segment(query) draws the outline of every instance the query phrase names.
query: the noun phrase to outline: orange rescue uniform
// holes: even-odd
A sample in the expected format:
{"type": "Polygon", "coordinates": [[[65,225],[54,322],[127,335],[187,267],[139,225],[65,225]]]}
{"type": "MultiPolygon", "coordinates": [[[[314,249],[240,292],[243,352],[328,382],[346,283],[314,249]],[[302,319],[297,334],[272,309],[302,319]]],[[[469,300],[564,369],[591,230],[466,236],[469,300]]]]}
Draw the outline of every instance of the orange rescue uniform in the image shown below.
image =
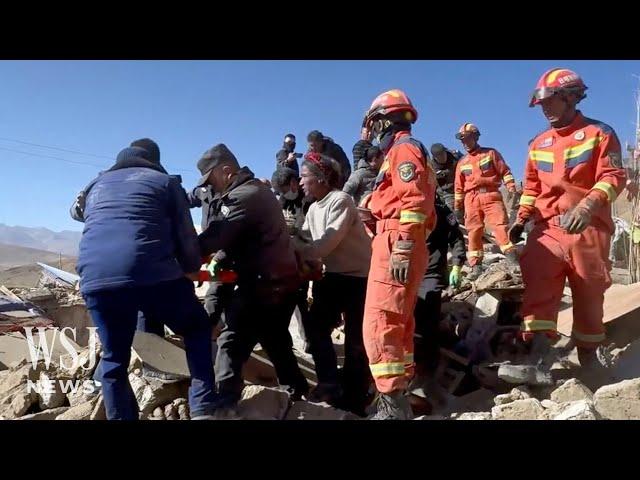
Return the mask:
{"type": "Polygon", "coordinates": [[[480,147],[472,153],[469,153],[459,161],[456,168],[455,183],[455,210],[462,210],[464,205],[465,219],[465,226],[468,232],[468,257],[469,265],[473,266],[481,262],[484,253],[482,238],[486,221],[493,231],[495,237],[503,253],[515,248],[508,238],[508,217],[499,188],[503,181],[510,193],[516,191],[514,178],[508,166],[498,151],[492,148],[480,147]]]}
{"type": "Polygon", "coordinates": [[[566,127],[546,130],[531,141],[525,169],[525,180],[517,221],[524,224],[529,218],[536,222],[520,259],[525,289],[522,308],[523,322],[521,328],[525,336],[534,332],[555,333],[559,306],[565,282],[568,277],[573,299],[573,336],[578,346],[593,349],[605,339],[603,316],[604,291],[611,285],[609,253],[610,239],[614,231],[611,215],[611,204],[625,187],[626,176],[621,159],[621,146],[613,128],[596,120],[588,119],[579,112],[573,122],[566,127]],[[560,226],[562,215],[573,208],[586,196],[595,200],[597,207],[592,216],[591,224],[581,234],[569,234],[560,226]]]}
{"type": "Polygon", "coordinates": [[[415,322],[413,315],[418,289],[428,264],[428,252],[425,240],[435,225],[434,205],[436,184],[435,175],[420,147],[410,141],[409,132],[398,132],[381,168],[368,206],[376,220],[376,235],[373,240],[371,265],[368,280],[363,329],[364,342],[371,369],[378,391],[385,393],[406,389],[413,374],[413,339],[415,322]],[[390,258],[393,245],[399,240],[410,240],[414,242],[406,285],[394,281],[390,272],[390,258]]]}

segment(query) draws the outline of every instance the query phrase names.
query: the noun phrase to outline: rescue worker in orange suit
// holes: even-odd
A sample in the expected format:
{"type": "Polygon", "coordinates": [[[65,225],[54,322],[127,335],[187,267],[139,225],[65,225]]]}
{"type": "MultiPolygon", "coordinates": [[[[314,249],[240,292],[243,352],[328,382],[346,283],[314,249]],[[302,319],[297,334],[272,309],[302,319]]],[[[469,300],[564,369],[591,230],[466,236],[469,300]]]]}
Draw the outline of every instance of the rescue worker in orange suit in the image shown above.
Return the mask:
{"type": "Polygon", "coordinates": [[[490,226],[503,254],[512,265],[517,266],[517,255],[515,247],[508,237],[508,218],[499,187],[504,182],[510,197],[516,193],[516,187],[513,175],[499,152],[492,148],[482,147],[477,143],[481,133],[474,124],[465,123],[460,128],[456,136],[462,143],[467,153],[457,164],[455,179],[454,210],[458,219],[461,223],[464,215],[464,224],[468,232],[468,262],[472,269],[467,278],[474,281],[482,272],[482,261],[484,253],[482,239],[486,222],[490,226]]]}
{"type": "Polygon", "coordinates": [[[498,376],[512,383],[551,384],[550,368],[557,353],[551,344],[557,336],[556,327],[559,306],[565,282],[568,277],[573,299],[573,339],[577,347],[579,361],[582,367],[605,373],[607,351],[600,346],[605,339],[603,320],[604,291],[611,285],[609,254],[610,238],[614,231],[610,206],[625,187],[626,175],[622,162],[620,143],[613,129],[602,122],[585,117],[575,106],[586,97],[587,86],[575,72],[565,69],[554,69],[546,72],[540,79],[532,95],[530,106],[539,105],[551,128],[539,134],[530,142],[525,171],[525,182],[517,218],[509,233],[512,243],[519,240],[526,222],[532,220],[534,225],[520,259],[523,277],[526,287],[523,298],[521,331],[523,340],[531,346],[528,358],[519,365],[501,365],[498,376]]]}
{"type": "Polygon", "coordinates": [[[399,90],[390,90],[376,97],[364,118],[362,137],[366,140],[377,139],[385,158],[378,175],[373,193],[364,200],[362,206],[369,209],[376,222],[376,232],[372,245],[372,257],[368,280],[363,329],[364,342],[371,370],[378,391],[377,412],[370,418],[378,420],[414,418],[406,393],[414,369],[413,354],[414,316],[417,293],[428,264],[427,237],[435,225],[434,201],[436,185],[435,174],[427,162],[428,156],[426,148],[411,136],[411,126],[417,119],[418,113],[405,93],[399,90]]]}

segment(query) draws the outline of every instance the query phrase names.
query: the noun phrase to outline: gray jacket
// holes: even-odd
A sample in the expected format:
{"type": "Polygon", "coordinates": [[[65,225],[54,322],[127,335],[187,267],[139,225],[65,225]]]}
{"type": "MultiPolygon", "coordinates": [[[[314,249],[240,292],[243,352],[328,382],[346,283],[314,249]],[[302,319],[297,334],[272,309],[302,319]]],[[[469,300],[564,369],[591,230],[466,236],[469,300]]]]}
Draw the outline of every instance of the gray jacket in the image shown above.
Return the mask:
{"type": "Polygon", "coordinates": [[[373,192],[375,185],[375,181],[377,173],[369,164],[366,160],[361,159],[358,164],[358,168],[352,173],[343,188],[343,191],[352,197],[356,205],[359,205],[361,199],[368,193],[373,192]]]}
{"type": "Polygon", "coordinates": [[[224,250],[228,259],[233,262],[234,268],[238,275],[238,284],[251,284],[260,281],[292,281],[298,277],[297,261],[287,229],[281,207],[276,197],[268,187],[254,177],[254,173],[244,166],[237,174],[234,181],[213,205],[217,211],[211,212],[209,224],[199,237],[201,252],[203,257],[219,250],[224,250]]]}

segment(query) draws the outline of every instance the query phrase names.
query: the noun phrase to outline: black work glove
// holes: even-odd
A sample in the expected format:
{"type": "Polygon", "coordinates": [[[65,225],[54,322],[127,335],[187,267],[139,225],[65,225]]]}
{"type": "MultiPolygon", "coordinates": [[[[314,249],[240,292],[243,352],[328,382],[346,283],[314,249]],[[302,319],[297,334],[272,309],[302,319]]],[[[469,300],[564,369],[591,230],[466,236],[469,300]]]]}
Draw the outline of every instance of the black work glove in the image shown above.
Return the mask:
{"type": "Polygon", "coordinates": [[[463,225],[464,223],[464,210],[459,209],[455,209],[454,212],[456,218],[459,224],[463,225]]]}
{"type": "Polygon", "coordinates": [[[591,223],[593,211],[595,208],[595,202],[593,199],[586,197],[571,210],[564,214],[561,221],[561,225],[568,234],[578,234],[584,231],[591,223]]]}
{"type": "Polygon", "coordinates": [[[521,223],[515,223],[509,230],[508,235],[509,233],[509,241],[515,245],[515,244],[519,243],[522,239],[522,234],[524,230],[525,225],[521,223]]]}
{"type": "Polygon", "coordinates": [[[399,240],[394,243],[390,258],[390,274],[394,280],[402,284],[406,284],[410,267],[411,253],[414,246],[414,242],[410,240],[399,240]]]}

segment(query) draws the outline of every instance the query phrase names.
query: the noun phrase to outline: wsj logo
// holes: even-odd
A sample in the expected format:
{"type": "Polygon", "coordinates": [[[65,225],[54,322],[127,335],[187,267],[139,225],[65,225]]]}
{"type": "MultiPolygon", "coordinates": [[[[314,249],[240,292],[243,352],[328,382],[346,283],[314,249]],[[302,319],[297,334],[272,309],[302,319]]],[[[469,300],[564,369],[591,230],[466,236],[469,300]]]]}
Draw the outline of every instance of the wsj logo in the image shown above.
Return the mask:
{"type": "MultiPolygon", "coordinates": [[[[57,364],[60,369],[75,373],[80,368],[85,371],[90,371],[95,367],[97,354],[97,327],[87,327],[89,331],[89,354],[82,364],[80,356],[74,347],[70,342],[66,332],[70,332],[75,342],[76,336],[76,329],[71,327],[53,328],[38,327],[37,335],[33,335],[33,327],[24,327],[32,366],[36,371],[39,360],[43,358],[47,371],[51,364],[56,344],[56,337],[65,351],[59,354],[57,364]],[[49,340],[44,333],[48,331],[54,331],[49,340]]],[[[99,383],[92,380],[81,380],[60,379],[56,380],[39,380],[35,382],[28,380],[27,385],[27,392],[34,391],[41,394],[52,394],[56,392],[56,381],[63,393],[77,393],[82,389],[84,394],[90,394],[94,392],[99,383]]]]}

